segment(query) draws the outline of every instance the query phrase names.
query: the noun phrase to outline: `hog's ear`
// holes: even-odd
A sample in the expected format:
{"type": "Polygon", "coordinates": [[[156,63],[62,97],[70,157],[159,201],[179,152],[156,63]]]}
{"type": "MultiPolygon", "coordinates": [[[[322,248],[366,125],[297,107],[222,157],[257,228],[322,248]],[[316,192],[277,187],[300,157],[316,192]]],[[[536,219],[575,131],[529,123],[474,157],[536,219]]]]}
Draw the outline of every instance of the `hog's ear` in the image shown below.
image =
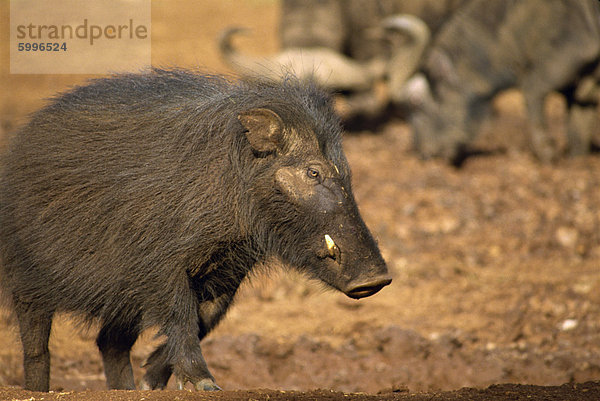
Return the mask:
{"type": "Polygon", "coordinates": [[[246,136],[253,149],[260,152],[268,152],[276,150],[280,144],[283,136],[283,130],[284,126],[282,120],[277,113],[265,108],[258,108],[245,111],[240,113],[238,118],[247,131],[246,136]]]}

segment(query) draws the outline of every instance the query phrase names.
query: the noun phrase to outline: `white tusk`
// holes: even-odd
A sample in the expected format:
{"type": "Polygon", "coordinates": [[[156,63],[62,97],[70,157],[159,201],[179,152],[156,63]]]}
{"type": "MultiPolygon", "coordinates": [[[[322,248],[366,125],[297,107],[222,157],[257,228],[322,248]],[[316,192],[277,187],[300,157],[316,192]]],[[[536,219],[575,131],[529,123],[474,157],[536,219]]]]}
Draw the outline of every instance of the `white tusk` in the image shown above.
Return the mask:
{"type": "Polygon", "coordinates": [[[335,249],[337,248],[335,243],[329,235],[325,234],[325,240],[328,250],[330,256],[334,257],[335,255],[335,249]]]}

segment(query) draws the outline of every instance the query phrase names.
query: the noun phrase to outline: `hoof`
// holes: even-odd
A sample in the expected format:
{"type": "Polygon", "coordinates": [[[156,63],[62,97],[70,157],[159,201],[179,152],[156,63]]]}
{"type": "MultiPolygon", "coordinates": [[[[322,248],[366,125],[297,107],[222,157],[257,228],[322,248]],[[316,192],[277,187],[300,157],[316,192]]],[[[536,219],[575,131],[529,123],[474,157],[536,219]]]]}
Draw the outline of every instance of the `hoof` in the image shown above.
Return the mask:
{"type": "Polygon", "coordinates": [[[184,390],[186,382],[191,382],[196,390],[201,391],[220,391],[222,390],[212,379],[207,378],[201,379],[197,381],[189,380],[177,380],[177,390],[184,390]]]}
{"type": "Polygon", "coordinates": [[[202,379],[194,384],[194,386],[196,390],[205,391],[222,391],[222,390],[213,380],[209,379],[202,379]]]}

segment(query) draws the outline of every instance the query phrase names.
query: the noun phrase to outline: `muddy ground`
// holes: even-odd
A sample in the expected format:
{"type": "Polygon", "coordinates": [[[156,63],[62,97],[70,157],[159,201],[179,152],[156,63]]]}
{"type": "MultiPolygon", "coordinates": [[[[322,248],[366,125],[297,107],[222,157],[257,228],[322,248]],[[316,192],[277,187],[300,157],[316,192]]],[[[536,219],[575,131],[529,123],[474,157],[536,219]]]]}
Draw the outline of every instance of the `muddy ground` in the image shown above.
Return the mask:
{"type": "MultiPolygon", "coordinates": [[[[524,138],[526,127],[521,95],[513,91],[498,97],[495,116],[484,128],[480,145],[490,153],[468,159],[459,170],[437,161],[421,161],[411,151],[410,129],[401,119],[391,118],[386,124],[346,135],[344,146],[354,174],[354,191],[364,219],[375,234],[394,277],[394,283],[369,299],[354,301],[295,274],[277,268],[245,284],[226,320],[203,342],[205,356],[219,384],[227,391],[216,396],[218,400],[259,399],[391,399],[434,400],[491,399],[600,399],[600,156],[596,154],[547,165],[538,164],[527,151],[524,138]]],[[[275,51],[278,4],[271,0],[160,1],[153,2],[152,48],[154,65],[209,69],[213,72],[229,72],[218,58],[214,38],[227,25],[252,26],[254,35],[235,42],[257,55],[275,51]]],[[[105,387],[100,358],[94,344],[96,328],[80,329],[66,316],[60,316],[54,325],[50,346],[52,354],[51,395],[22,391],[21,351],[12,315],[0,309],[0,399],[120,400],[205,399],[202,394],[166,392],[101,392],[105,387]]],[[[9,75],[8,70],[7,20],[8,2],[1,2],[0,146],[29,113],[44,104],[42,99],[88,78],[84,76],[9,75]]],[[[143,375],[142,363],[159,341],[147,332],[134,347],[133,362],[137,380],[143,375]]],[[[562,100],[556,95],[547,103],[553,133],[559,141],[564,141],[564,112],[562,100]]]]}

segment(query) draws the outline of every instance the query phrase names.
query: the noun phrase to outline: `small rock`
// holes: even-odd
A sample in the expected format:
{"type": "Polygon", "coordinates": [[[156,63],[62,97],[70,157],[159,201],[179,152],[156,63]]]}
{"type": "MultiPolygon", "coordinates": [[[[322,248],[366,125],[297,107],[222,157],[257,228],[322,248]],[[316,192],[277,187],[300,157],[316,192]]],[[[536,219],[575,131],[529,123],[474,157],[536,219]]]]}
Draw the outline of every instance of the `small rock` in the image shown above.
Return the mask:
{"type": "Polygon", "coordinates": [[[573,329],[577,327],[578,325],[578,321],[575,319],[567,319],[563,321],[560,326],[560,330],[564,331],[568,331],[573,329]]]}
{"type": "Polygon", "coordinates": [[[577,243],[578,239],[578,231],[573,228],[562,226],[556,230],[555,234],[555,238],[558,243],[565,248],[573,249],[577,243]]]}

